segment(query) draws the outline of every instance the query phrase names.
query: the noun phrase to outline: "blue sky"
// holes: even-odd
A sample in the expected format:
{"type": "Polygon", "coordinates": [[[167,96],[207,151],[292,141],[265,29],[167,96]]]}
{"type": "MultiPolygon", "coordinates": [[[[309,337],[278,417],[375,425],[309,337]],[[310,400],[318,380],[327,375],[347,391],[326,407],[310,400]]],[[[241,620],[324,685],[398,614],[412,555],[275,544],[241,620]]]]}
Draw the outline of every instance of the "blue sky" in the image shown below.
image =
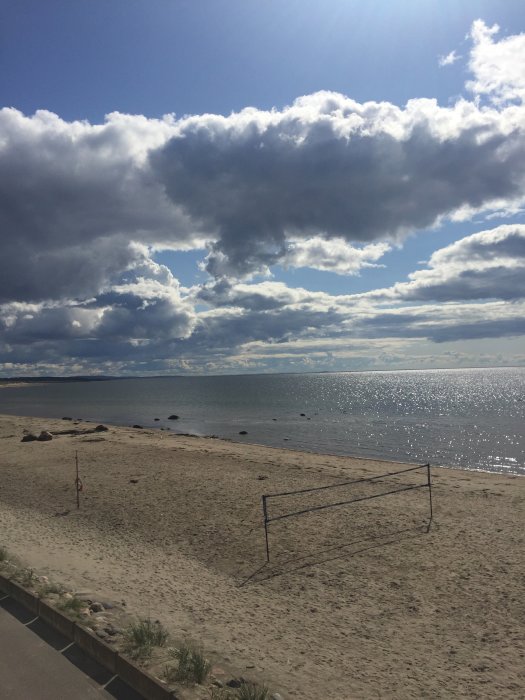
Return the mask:
{"type": "Polygon", "coordinates": [[[0,7],[0,181],[2,260],[0,264],[0,374],[134,374],[293,371],[525,364],[523,317],[525,202],[525,7],[521,1],[420,0],[376,1],[242,0],[4,1],[0,7]]]}

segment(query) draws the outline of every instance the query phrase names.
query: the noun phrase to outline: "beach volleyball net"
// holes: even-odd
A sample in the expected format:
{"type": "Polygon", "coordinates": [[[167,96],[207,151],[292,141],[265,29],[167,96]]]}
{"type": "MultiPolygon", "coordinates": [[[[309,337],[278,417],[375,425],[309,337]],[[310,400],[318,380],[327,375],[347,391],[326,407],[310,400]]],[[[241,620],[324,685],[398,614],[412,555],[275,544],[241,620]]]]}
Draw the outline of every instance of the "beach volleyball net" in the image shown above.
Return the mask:
{"type": "Polygon", "coordinates": [[[270,562],[269,535],[268,527],[271,523],[339,507],[348,506],[413,490],[428,489],[429,519],[427,525],[427,533],[433,520],[432,497],[431,468],[428,463],[393,472],[390,472],[367,478],[362,478],[316,487],[262,495],[262,502],[267,562],[270,562]]]}

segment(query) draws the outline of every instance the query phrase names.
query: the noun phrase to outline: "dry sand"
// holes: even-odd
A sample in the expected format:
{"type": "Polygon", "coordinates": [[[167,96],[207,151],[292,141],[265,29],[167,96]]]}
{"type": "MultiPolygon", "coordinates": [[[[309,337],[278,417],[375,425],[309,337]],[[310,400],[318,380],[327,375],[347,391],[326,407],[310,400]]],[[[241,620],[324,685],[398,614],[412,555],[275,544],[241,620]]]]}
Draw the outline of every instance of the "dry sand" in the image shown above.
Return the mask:
{"type": "MultiPolygon", "coordinates": [[[[524,562],[525,478],[433,468],[434,523],[427,534],[428,491],[424,488],[271,523],[270,528],[271,563],[265,565],[261,494],[328,484],[402,469],[405,465],[296,452],[147,430],[112,428],[107,434],[57,437],[50,442],[20,442],[24,429],[36,432],[74,427],[67,421],[0,416],[0,543],[55,580],[126,603],[129,611],[162,619],[175,636],[197,640],[213,658],[246,677],[268,683],[285,698],[344,700],[359,698],[525,698],[525,571],[524,562]],[[75,449],[85,487],[79,512],[75,508],[74,473],[75,449]]],[[[272,514],[424,482],[422,471],[364,485],[269,502],[272,514]]]]}

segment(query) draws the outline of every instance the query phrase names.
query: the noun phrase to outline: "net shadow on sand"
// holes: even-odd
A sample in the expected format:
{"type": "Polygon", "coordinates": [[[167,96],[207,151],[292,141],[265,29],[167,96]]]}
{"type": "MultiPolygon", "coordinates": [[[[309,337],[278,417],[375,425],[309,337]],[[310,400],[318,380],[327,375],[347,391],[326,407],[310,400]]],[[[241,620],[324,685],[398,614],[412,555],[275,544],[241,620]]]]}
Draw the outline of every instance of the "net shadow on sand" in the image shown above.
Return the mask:
{"type": "Polygon", "coordinates": [[[305,570],[334,561],[348,559],[375,550],[422,537],[428,533],[428,527],[426,523],[419,526],[413,526],[396,530],[378,535],[372,535],[341,544],[324,547],[309,554],[291,557],[273,562],[265,562],[241,581],[238,585],[239,589],[248,585],[260,584],[271,579],[305,570]]]}

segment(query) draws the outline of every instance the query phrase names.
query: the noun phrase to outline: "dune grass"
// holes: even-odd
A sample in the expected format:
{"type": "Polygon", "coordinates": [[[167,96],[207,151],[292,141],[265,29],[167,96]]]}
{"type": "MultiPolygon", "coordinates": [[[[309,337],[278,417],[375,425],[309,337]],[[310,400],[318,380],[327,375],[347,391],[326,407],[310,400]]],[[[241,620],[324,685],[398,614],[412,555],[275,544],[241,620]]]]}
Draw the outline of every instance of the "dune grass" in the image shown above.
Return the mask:
{"type": "Polygon", "coordinates": [[[165,670],[166,679],[170,682],[201,684],[205,681],[211,668],[211,664],[205,657],[201,650],[187,643],[183,643],[180,647],[170,650],[170,655],[179,662],[176,667],[167,666],[165,670]]]}
{"type": "Polygon", "coordinates": [[[139,620],[128,627],[124,633],[125,647],[126,652],[136,659],[144,659],[150,657],[154,647],[165,647],[168,639],[168,632],[157,620],[155,622],[148,618],[144,618],[139,620]]]}

